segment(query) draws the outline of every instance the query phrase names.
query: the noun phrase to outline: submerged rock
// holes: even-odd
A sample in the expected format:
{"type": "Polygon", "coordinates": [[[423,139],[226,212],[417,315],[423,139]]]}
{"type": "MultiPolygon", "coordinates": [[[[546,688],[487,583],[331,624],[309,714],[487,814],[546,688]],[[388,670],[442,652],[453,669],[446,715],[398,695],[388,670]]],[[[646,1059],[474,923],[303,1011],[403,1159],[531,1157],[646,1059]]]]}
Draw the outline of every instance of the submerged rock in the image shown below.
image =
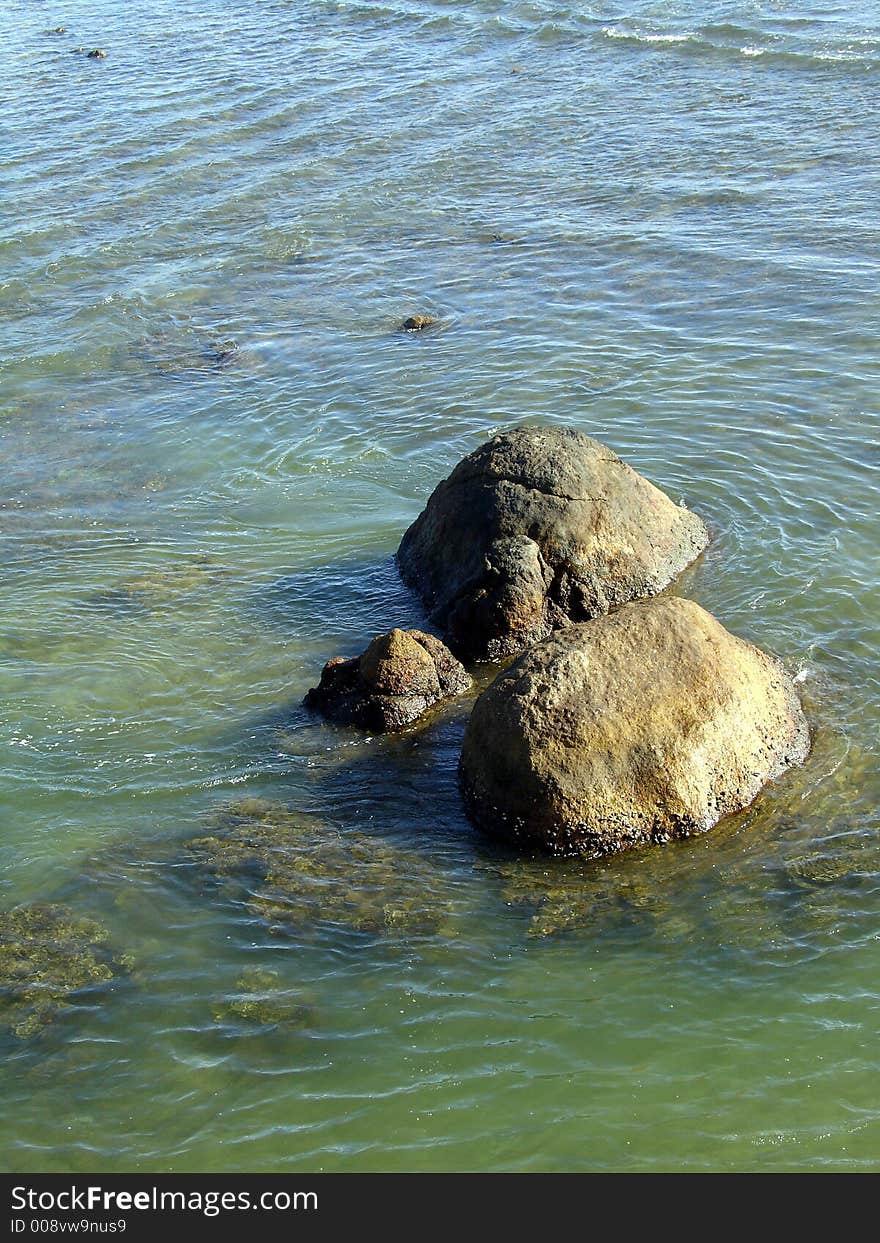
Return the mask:
{"type": "Polygon", "coordinates": [[[880,868],[880,846],[875,842],[870,842],[859,839],[852,841],[844,837],[841,841],[823,844],[823,849],[798,856],[788,860],[784,866],[784,875],[798,886],[812,888],[855,883],[867,876],[875,876],[880,868]]]}
{"type": "Polygon", "coordinates": [[[633,927],[651,929],[662,919],[667,930],[681,923],[680,911],[672,911],[668,895],[655,883],[657,878],[631,867],[628,871],[603,869],[597,861],[552,861],[529,859],[511,859],[484,864],[483,868],[499,884],[501,896],[506,906],[526,911],[529,916],[527,937],[546,938],[580,930],[599,935],[633,927]]]}
{"type": "Polygon", "coordinates": [[[207,337],[194,327],[181,326],[174,329],[155,329],[129,346],[130,357],[140,365],[160,375],[184,380],[221,371],[247,357],[247,351],[240,350],[238,344],[231,338],[216,336],[207,337]]]}
{"type": "Polygon", "coordinates": [[[91,603],[99,607],[123,612],[133,609],[152,609],[160,607],[180,597],[190,595],[216,583],[225,573],[208,554],[202,554],[165,569],[151,571],[124,579],[115,586],[93,597],[91,603]]]}
{"type": "Polygon", "coordinates": [[[204,347],[204,355],[208,363],[217,368],[222,368],[234,361],[238,353],[238,345],[233,341],[211,342],[204,347]]]}
{"type": "Polygon", "coordinates": [[[401,576],[422,596],[433,618],[457,653],[492,660],[515,654],[559,628],[602,614],[625,602],[658,593],[699,554],[709,539],[703,520],[672,501],[600,443],[573,429],[548,426],[519,428],[498,435],[465,458],[435,490],[421,515],[404,535],[397,556],[401,576]]]}
{"type": "Polygon", "coordinates": [[[222,809],[215,833],[187,843],[194,859],[215,876],[245,883],[247,906],[275,930],[305,931],[329,923],[359,932],[452,935],[455,903],[440,892],[436,867],[423,855],[367,834],[349,832],[271,800],[242,799],[222,809]]]}
{"type": "Polygon", "coordinates": [[[109,983],[126,965],[123,960],[115,961],[107,947],[109,932],[97,921],[76,915],[66,906],[55,904],[28,904],[0,913],[0,1026],[9,1030],[13,1036],[23,1039],[34,1036],[66,1009],[75,995],[92,986],[109,983]]]}
{"type": "Polygon", "coordinates": [[[347,660],[339,657],[330,660],[324,667],[319,685],[308,692],[303,702],[338,723],[356,725],[374,732],[385,732],[398,730],[415,721],[437,702],[467,689],[471,684],[471,677],[440,640],[422,631],[394,629],[376,637],[361,656],[347,660]]]}
{"type": "Polygon", "coordinates": [[[440,322],[438,318],[427,314],[418,314],[407,318],[400,326],[400,330],[410,332],[421,331],[434,326],[440,322]]]}
{"type": "Polygon", "coordinates": [[[236,992],[216,1008],[214,1016],[218,1023],[245,1024],[249,1026],[266,1028],[275,1027],[287,1030],[299,1030],[314,1025],[315,1009],[313,1003],[299,991],[284,987],[278,972],[258,967],[247,969],[236,982],[236,992]]]}
{"type": "Polygon", "coordinates": [[[117,590],[148,605],[163,603],[167,600],[199,590],[215,583],[222,573],[208,556],[201,556],[191,561],[162,570],[152,571],[123,581],[117,590]]]}
{"type": "Polygon", "coordinates": [[[778,662],[730,633],[693,601],[666,597],[626,605],[612,615],[561,631],[524,654],[478,698],[465,733],[460,769],[467,810],[478,824],[519,844],[562,855],[611,853],[637,845],[685,837],[711,828],[721,817],[749,805],[765,783],[806,758],[810,733],[794,688],[778,662]]]}

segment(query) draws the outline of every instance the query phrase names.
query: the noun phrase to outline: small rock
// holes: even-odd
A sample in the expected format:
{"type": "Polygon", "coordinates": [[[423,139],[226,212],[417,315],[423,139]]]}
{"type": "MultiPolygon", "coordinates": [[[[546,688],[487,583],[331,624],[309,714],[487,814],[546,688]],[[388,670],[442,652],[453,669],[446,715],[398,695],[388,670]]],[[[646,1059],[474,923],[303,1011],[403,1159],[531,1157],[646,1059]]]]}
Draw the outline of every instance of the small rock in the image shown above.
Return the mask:
{"type": "Polygon", "coordinates": [[[388,732],[405,728],[440,700],[460,693],[471,685],[470,676],[440,640],[422,631],[394,629],[376,637],[362,655],[348,660],[339,657],[329,660],[323,670],[319,686],[311,689],[305,697],[305,704],[340,724],[356,725],[374,732],[388,732]]]}
{"type": "Polygon", "coordinates": [[[439,323],[439,318],[429,315],[419,314],[408,318],[401,324],[401,330],[409,332],[421,331],[431,327],[439,323]]]}

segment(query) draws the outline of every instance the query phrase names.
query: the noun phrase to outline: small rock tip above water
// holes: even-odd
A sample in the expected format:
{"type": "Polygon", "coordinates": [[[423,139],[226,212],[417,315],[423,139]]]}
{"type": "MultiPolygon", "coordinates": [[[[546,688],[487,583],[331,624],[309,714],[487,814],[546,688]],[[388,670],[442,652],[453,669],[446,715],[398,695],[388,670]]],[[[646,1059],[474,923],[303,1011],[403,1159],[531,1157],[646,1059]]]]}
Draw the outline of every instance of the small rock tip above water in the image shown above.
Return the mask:
{"type": "Polygon", "coordinates": [[[310,689],[304,703],[339,724],[354,725],[376,732],[389,732],[401,729],[414,722],[438,702],[466,690],[472,684],[469,674],[439,639],[422,631],[394,628],[375,637],[361,656],[347,660],[337,657],[326,662],[319,685],[310,689]]]}
{"type": "Polygon", "coordinates": [[[405,319],[400,325],[400,330],[407,332],[420,332],[435,326],[440,322],[438,317],[427,314],[416,314],[405,319]]]}

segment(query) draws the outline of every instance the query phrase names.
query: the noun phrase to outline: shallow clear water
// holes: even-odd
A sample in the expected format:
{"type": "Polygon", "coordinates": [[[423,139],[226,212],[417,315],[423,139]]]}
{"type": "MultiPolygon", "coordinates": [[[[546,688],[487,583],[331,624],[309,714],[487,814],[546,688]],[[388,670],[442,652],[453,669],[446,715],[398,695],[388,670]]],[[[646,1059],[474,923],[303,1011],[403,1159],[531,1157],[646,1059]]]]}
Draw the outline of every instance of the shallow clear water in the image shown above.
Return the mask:
{"type": "Polygon", "coordinates": [[[880,1165],[877,703],[878,269],[880,14],[876,3],[409,3],[9,0],[0,11],[0,311],[1,315],[0,906],[51,898],[101,920],[135,967],[113,988],[92,990],[34,1041],[0,1036],[3,1164],[16,1170],[858,1169],[880,1165]],[[526,419],[567,422],[597,436],[712,525],[711,550],[677,584],[737,632],[780,655],[798,680],[816,737],[811,760],[706,838],[598,865],[516,863],[482,841],[462,816],[454,774],[467,703],[400,739],[372,740],[315,723],[297,705],[329,655],[356,653],[378,629],[422,620],[390,558],[436,481],[492,431],[526,419]],[[369,935],[328,922],[279,937],[257,917],[241,889],[207,883],[184,846],[243,794],[316,813],[345,834],[366,833],[433,867],[435,897],[454,913],[442,933],[369,935]],[[292,1030],[230,1017],[229,1004],[255,969],[307,1000],[308,1020],[292,1030]],[[395,325],[420,310],[442,318],[438,331],[400,335],[395,325]]]}

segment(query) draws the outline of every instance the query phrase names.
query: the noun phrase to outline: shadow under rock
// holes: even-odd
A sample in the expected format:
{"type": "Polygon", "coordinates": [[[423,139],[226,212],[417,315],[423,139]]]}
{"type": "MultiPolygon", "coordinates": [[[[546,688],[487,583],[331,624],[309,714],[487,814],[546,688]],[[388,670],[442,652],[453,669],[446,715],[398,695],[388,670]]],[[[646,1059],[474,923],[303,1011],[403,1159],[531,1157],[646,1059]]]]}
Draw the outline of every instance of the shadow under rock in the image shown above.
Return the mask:
{"type": "Polygon", "coordinates": [[[328,811],[341,822],[377,832],[430,852],[436,849],[452,855],[473,857],[474,841],[482,840],[465,816],[459,790],[457,768],[463,735],[476,691],[471,691],[454,700],[442,703],[421,720],[402,732],[370,738],[370,746],[358,746],[356,730],[335,729],[336,736],[347,736],[356,744],[343,751],[339,762],[325,769],[317,794],[328,811]]]}

